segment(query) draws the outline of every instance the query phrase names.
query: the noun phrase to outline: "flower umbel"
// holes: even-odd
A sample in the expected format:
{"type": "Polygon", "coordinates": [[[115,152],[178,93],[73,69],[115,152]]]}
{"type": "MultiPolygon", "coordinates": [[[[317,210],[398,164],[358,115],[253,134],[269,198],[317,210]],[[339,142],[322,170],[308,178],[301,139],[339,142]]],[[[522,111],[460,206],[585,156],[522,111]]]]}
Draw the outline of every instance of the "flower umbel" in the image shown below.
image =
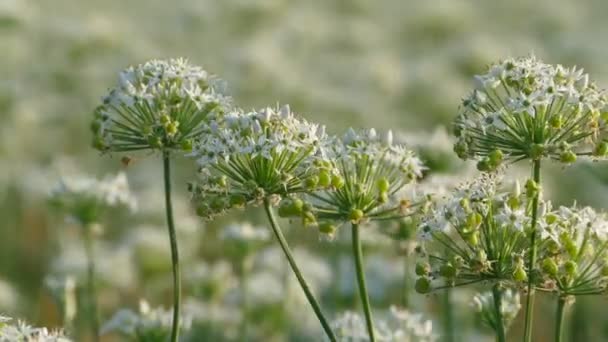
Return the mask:
{"type": "Polygon", "coordinates": [[[270,108],[246,113],[238,111],[226,115],[223,124],[217,125],[210,134],[202,136],[196,144],[192,155],[196,157],[200,168],[200,181],[190,185],[199,216],[212,217],[234,207],[242,207],[250,203],[259,204],[266,198],[270,198],[274,204],[282,197],[313,189],[326,188],[331,185],[327,179],[332,172],[331,164],[325,156],[328,141],[324,127],[310,123],[294,115],[286,105],[277,110],[270,108]]]}
{"type": "Polygon", "coordinates": [[[608,116],[605,93],[596,86],[582,70],[576,67],[568,68],[558,65],[546,64],[532,56],[523,58],[507,59],[491,66],[486,74],[476,76],[477,88],[463,102],[460,114],[455,122],[455,131],[459,139],[453,148],[462,159],[473,158],[479,160],[478,168],[483,171],[494,170],[504,160],[516,161],[525,159],[538,160],[542,158],[550,158],[569,165],[581,155],[604,157],[608,151],[608,144],[604,138],[608,116]]]}
{"type": "Polygon", "coordinates": [[[221,114],[227,99],[221,92],[221,83],[200,67],[192,65],[185,59],[171,59],[169,60],[154,60],[126,69],[120,73],[118,85],[103,98],[103,104],[96,109],[91,128],[94,134],[93,146],[100,151],[132,151],[150,149],[162,150],[166,149],[191,151],[192,140],[206,129],[207,122],[221,114]]]}
{"type": "Polygon", "coordinates": [[[334,172],[327,181],[328,187],[320,191],[308,191],[310,202],[305,204],[308,209],[301,213],[306,218],[312,218],[309,223],[318,223],[322,233],[332,233],[333,229],[326,231],[325,226],[340,224],[347,222],[359,223],[371,220],[399,219],[409,213],[412,203],[405,195],[405,187],[421,177],[424,166],[411,150],[392,143],[392,135],[390,131],[383,137],[377,134],[374,129],[357,131],[349,129],[342,139],[338,139],[328,152],[334,172]]]}

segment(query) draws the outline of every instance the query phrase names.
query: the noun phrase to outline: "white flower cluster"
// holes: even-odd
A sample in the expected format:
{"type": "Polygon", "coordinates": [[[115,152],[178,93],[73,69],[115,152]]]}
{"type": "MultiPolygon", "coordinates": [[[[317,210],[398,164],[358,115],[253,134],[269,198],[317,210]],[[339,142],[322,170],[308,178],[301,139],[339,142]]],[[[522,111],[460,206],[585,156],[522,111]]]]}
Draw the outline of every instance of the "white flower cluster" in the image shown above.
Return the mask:
{"type": "Polygon", "coordinates": [[[125,206],[132,210],[137,209],[137,202],[135,197],[129,189],[128,181],[125,173],[121,172],[114,176],[108,176],[101,180],[86,176],[78,176],[74,175],[62,178],[56,186],[51,191],[49,195],[51,202],[57,205],[69,215],[78,222],[87,224],[95,221],[98,217],[100,210],[108,207],[125,206]]]}
{"type": "Polygon", "coordinates": [[[202,136],[196,144],[192,156],[196,157],[201,169],[201,181],[191,188],[195,198],[201,198],[198,209],[200,216],[211,216],[233,207],[239,207],[251,202],[258,202],[271,196],[278,198],[285,195],[323,186],[320,182],[319,174],[328,172],[329,161],[324,154],[330,141],[326,135],[324,126],[311,123],[294,115],[288,106],[284,106],[277,110],[271,108],[250,112],[235,111],[226,115],[222,122],[214,122],[210,133],[202,136]]]}
{"type": "MultiPolygon", "coordinates": [[[[530,225],[531,205],[535,191],[541,191],[527,184],[526,191],[522,193],[516,181],[513,191],[505,191],[501,181],[501,175],[484,173],[481,177],[472,182],[460,186],[450,195],[445,198],[428,211],[426,218],[422,220],[418,233],[421,243],[420,254],[426,261],[417,264],[416,273],[419,277],[416,283],[416,291],[423,293],[432,292],[431,281],[438,278],[444,279],[447,286],[456,286],[483,281],[504,281],[514,283],[522,282],[528,279],[523,257],[530,252],[530,244],[526,242],[530,225]]],[[[548,203],[542,203],[538,212],[539,222],[546,222],[548,203]]]]}
{"type": "MultiPolygon", "coordinates": [[[[564,163],[573,163],[578,155],[587,155],[604,156],[608,151],[608,147],[603,140],[603,134],[606,129],[606,112],[607,100],[604,92],[597,87],[581,69],[546,64],[532,56],[523,58],[508,59],[491,66],[486,74],[476,76],[477,87],[468,98],[463,101],[462,111],[456,121],[456,133],[460,137],[454,148],[461,158],[480,158],[489,157],[492,152],[499,150],[508,158],[515,160],[527,158],[536,159],[547,157],[559,160],[564,163]]],[[[502,160],[485,160],[486,164],[498,163],[502,160]]],[[[492,169],[497,165],[485,165],[485,169],[492,169]]]]}
{"type": "MultiPolygon", "coordinates": [[[[432,330],[432,322],[423,318],[421,314],[414,314],[406,310],[402,310],[392,306],[387,320],[378,322],[376,325],[377,341],[388,342],[429,342],[436,341],[437,337],[432,330]]],[[[339,342],[360,342],[369,341],[365,322],[359,314],[353,312],[347,311],[331,323],[339,342]]]]}
{"type": "Polygon", "coordinates": [[[310,207],[310,211],[303,211],[303,218],[310,223],[318,224],[321,232],[333,236],[335,229],[334,223],[341,224],[345,222],[359,223],[374,220],[394,218],[405,215],[412,203],[406,196],[405,187],[423,176],[424,165],[414,152],[402,145],[393,144],[392,132],[388,131],[385,135],[379,135],[374,129],[354,131],[351,127],[341,139],[335,139],[335,144],[328,151],[328,157],[332,162],[334,173],[328,188],[309,193],[310,203],[306,203],[305,207],[310,207]]]}
{"type": "MultiPolygon", "coordinates": [[[[497,323],[496,316],[496,309],[492,291],[487,291],[485,292],[476,294],[473,299],[471,304],[479,314],[481,316],[482,322],[490,327],[495,328],[497,323]]],[[[521,308],[520,297],[519,291],[508,288],[501,291],[501,314],[504,327],[508,328],[517,316],[521,308]]]]}
{"type": "Polygon", "coordinates": [[[109,91],[108,95],[103,98],[103,104],[96,110],[92,128],[95,134],[94,147],[103,151],[109,150],[126,151],[153,148],[182,148],[188,151],[191,147],[191,139],[201,133],[205,128],[208,120],[220,112],[223,105],[229,102],[228,98],[222,94],[222,83],[197,66],[191,65],[186,59],[171,59],[169,60],[154,60],[126,69],[120,73],[118,85],[109,91]]]}
{"type": "Polygon", "coordinates": [[[11,323],[11,318],[0,316],[0,342],[13,342],[17,341],[32,342],[70,342],[72,340],[64,335],[62,331],[51,331],[46,328],[41,328],[33,327],[22,321],[17,321],[15,324],[11,323]]]}
{"type": "Polygon", "coordinates": [[[546,290],[558,292],[562,295],[604,294],[608,285],[608,265],[606,261],[608,254],[608,217],[603,213],[599,213],[589,207],[579,208],[575,207],[561,207],[554,211],[547,213],[540,237],[544,238],[539,252],[538,267],[544,280],[538,286],[546,290]]]}

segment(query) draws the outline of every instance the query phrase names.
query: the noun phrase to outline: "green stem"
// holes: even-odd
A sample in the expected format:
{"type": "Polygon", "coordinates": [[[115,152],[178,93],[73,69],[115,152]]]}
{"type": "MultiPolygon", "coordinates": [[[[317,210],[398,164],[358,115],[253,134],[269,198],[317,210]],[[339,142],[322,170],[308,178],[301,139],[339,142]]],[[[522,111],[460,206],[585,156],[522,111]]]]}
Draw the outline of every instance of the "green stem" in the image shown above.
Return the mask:
{"type": "Polygon", "coordinates": [[[241,332],[241,337],[242,341],[248,341],[248,318],[249,314],[248,291],[248,285],[249,263],[249,257],[245,256],[241,263],[240,278],[241,276],[241,309],[242,313],[241,332]]]}
{"type": "Polygon", "coordinates": [[[284,253],[291,268],[315,313],[325,332],[330,341],[336,342],[337,340],[327,320],[321,310],[320,306],[315,298],[297,265],[287,242],[280,229],[273,212],[269,200],[265,198],[264,203],[264,207],[272,229],[284,253]]]}
{"type": "Polygon", "coordinates": [[[498,283],[493,286],[493,295],[494,303],[496,318],[496,326],[497,342],[506,342],[506,337],[503,318],[502,313],[502,291],[501,287],[499,283],[498,283]]]}
{"type": "Polygon", "coordinates": [[[363,306],[370,342],[374,342],[376,341],[373,321],[369,298],[367,289],[363,264],[363,256],[359,233],[359,225],[354,223],[352,225],[352,244],[355,261],[356,272],[360,296],[363,306]]]}
{"type": "Polygon", "coordinates": [[[443,291],[443,295],[442,297],[443,301],[442,305],[445,341],[448,342],[455,342],[455,332],[453,312],[453,307],[451,303],[451,294],[452,288],[448,288],[443,291]]]}
{"type": "Polygon", "coordinates": [[[402,299],[402,304],[404,308],[408,308],[409,306],[409,293],[410,289],[409,282],[409,260],[408,256],[404,256],[404,273],[402,293],[403,298],[402,299]]]}
{"type": "Polygon", "coordinates": [[[555,339],[555,342],[562,342],[563,340],[564,321],[567,305],[568,307],[568,299],[560,296],[558,299],[558,302],[556,314],[555,339]]]}
{"type": "Polygon", "coordinates": [[[93,341],[99,341],[99,321],[97,305],[97,299],[95,281],[95,264],[92,231],[92,227],[86,226],[84,229],[84,241],[87,266],[87,283],[88,311],[91,328],[93,336],[93,341]]]}
{"type": "Polygon", "coordinates": [[[163,151],[164,180],[165,194],[165,202],[166,216],[169,235],[171,248],[171,252],[173,275],[173,317],[171,337],[171,342],[177,342],[179,335],[179,328],[181,292],[181,284],[179,262],[179,256],[177,243],[177,239],[173,216],[171,194],[170,156],[169,155],[169,151],[163,151]]]}
{"type": "MultiPolygon", "coordinates": [[[[540,193],[540,189],[535,195],[533,199],[532,208],[531,235],[530,241],[531,243],[531,251],[529,259],[528,270],[529,274],[528,275],[527,297],[525,313],[525,319],[524,342],[530,342],[532,338],[533,311],[534,307],[534,291],[533,283],[534,267],[536,263],[537,254],[536,235],[536,228],[538,212],[538,206],[540,193]]],[[[533,179],[540,188],[540,160],[535,160],[533,166],[533,179]]]]}

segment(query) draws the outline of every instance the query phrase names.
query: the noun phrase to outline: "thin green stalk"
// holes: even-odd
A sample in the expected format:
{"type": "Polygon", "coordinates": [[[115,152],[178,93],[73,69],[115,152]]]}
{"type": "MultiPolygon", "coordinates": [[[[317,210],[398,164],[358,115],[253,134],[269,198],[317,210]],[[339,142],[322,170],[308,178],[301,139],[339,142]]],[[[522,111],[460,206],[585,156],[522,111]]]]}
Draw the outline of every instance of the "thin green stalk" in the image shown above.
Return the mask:
{"type": "Polygon", "coordinates": [[[409,260],[408,256],[404,256],[404,274],[402,290],[402,296],[403,296],[402,300],[402,304],[404,308],[408,308],[409,306],[409,293],[410,289],[409,282],[409,260]]]}
{"type": "Polygon", "coordinates": [[[321,310],[320,306],[315,298],[297,265],[286,240],[281,231],[270,204],[269,199],[264,199],[264,207],[272,229],[285,255],[290,266],[307,298],[324,330],[327,336],[332,342],[336,342],[337,340],[327,320],[321,310]]]}
{"type": "Polygon", "coordinates": [[[92,227],[88,226],[84,228],[84,240],[87,268],[87,281],[86,288],[88,300],[88,312],[91,329],[93,337],[93,341],[99,341],[99,321],[97,305],[97,301],[95,281],[95,264],[92,231],[92,227]]]}
{"type": "Polygon", "coordinates": [[[568,299],[564,297],[560,296],[558,299],[556,314],[555,338],[555,342],[562,342],[563,340],[564,321],[566,312],[566,309],[568,305],[568,299]]]}
{"type": "Polygon", "coordinates": [[[451,301],[451,296],[452,288],[448,288],[443,291],[443,295],[442,297],[443,301],[442,305],[445,342],[455,342],[455,331],[454,320],[453,307],[451,301]]]}
{"type": "Polygon", "coordinates": [[[373,321],[369,298],[367,290],[363,265],[363,256],[361,243],[359,233],[359,225],[354,223],[352,225],[352,244],[354,257],[360,297],[363,305],[367,328],[370,340],[370,342],[374,342],[376,341],[373,321]]]}
{"type": "Polygon", "coordinates": [[[249,264],[249,257],[245,256],[241,263],[240,275],[241,281],[241,307],[242,315],[241,330],[240,332],[242,341],[248,341],[248,332],[249,328],[248,323],[249,314],[248,291],[248,286],[249,264]]]}
{"type": "MultiPolygon", "coordinates": [[[[533,198],[531,229],[531,250],[529,259],[528,276],[527,297],[525,313],[525,319],[524,342],[531,342],[532,338],[533,312],[534,306],[534,297],[535,291],[533,285],[533,271],[537,256],[536,235],[536,229],[540,191],[538,191],[533,198]]],[[[535,160],[533,167],[533,179],[539,187],[540,185],[541,178],[540,175],[540,160],[535,160]]]]}
{"type": "Polygon", "coordinates": [[[502,313],[502,290],[500,284],[496,283],[493,287],[493,295],[494,303],[496,318],[496,326],[497,342],[506,342],[506,337],[503,318],[502,313]]]}
{"type": "Polygon", "coordinates": [[[169,151],[163,151],[164,182],[165,192],[165,202],[166,216],[169,235],[171,248],[172,265],[173,273],[173,317],[171,337],[171,342],[177,342],[179,336],[181,289],[181,284],[179,262],[179,256],[177,242],[177,238],[174,223],[172,206],[171,193],[170,157],[169,155],[169,151]]]}

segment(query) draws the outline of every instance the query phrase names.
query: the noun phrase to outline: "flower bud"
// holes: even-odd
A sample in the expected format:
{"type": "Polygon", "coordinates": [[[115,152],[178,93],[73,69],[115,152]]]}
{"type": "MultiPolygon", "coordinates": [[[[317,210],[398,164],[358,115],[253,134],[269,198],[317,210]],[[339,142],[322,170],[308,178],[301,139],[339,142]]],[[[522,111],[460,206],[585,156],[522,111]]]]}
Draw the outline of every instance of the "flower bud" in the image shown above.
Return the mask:
{"type": "Polygon", "coordinates": [[[152,135],[148,137],[148,142],[151,147],[156,148],[162,148],[163,144],[161,139],[158,137],[154,135],[152,135]]]}
{"type": "Polygon", "coordinates": [[[516,281],[523,282],[527,280],[528,278],[527,274],[523,267],[521,266],[517,266],[519,267],[516,267],[513,273],[513,276],[516,281]]]}
{"type": "Polygon", "coordinates": [[[186,139],[181,142],[181,146],[182,150],[188,152],[192,151],[193,145],[192,140],[190,139],[186,139]]]}
{"type": "Polygon", "coordinates": [[[545,258],[542,263],[542,267],[543,271],[552,276],[556,276],[558,272],[558,267],[555,261],[551,258],[545,258]]]}
{"type": "Polygon", "coordinates": [[[378,202],[383,204],[388,202],[388,196],[387,192],[380,192],[378,196],[378,202]]]}
{"type": "Polygon", "coordinates": [[[571,151],[565,151],[560,154],[560,161],[563,163],[569,164],[574,163],[577,159],[577,158],[576,154],[571,151]]]}
{"type": "Polygon", "coordinates": [[[235,207],[239,208],[243,207],[246,203],[246,198],[244,195],[240,194],[232,194],[230,197],[229,202],[231,207],[235,207]]]}
{"type": "Polygon", "coordinates": [[[331,184],[331,174],[326,170],[321,170],[318,175],[318,186],[324,188],[326,188],[330,186],[331,184]]]}
{"type": "Polygon", "coordinates": [[[337,175],[332,175],[331,184],[334,188],[339,189],[344,185],[344,180],[341,176],[337,175]]]}
{"type": "Polygon", "coordinates": [[[352,222],[357,223],[364,217],[364,213],[362,210],[358,209],[353,209],[350,211],[349,218],[352,222]]]}
{"type": "Polygon", "coordinates": [[[430,292],[431,290],[431,280],[427,277],[421,277],[416,280],[415,285],[415,291],[421,294],[426,294],[430,292]]]}
{"type": "Polygon", "coordinates": [[[489,154],[489,161],[491,165],[495,168],[501,164],[503,160],[504,156],[503,152],[500,150],[496,149],[489,154]]]}
{"type": "Polygon", "coordinates": [[[577,274],[578,268],[577,264],[573,261],[571,260],[569,260],[564,263],[564,269],[566,273],[570,276],[574,276],[577,274]]]}
{"type": "Polygon", "coordinates": [[[337,226],[331,223],[327,222],[322,222],[324,223],[319,224],[319,231],[324,234],[331,235],[335,234],[336,230],[337,230],[337,226]]]}
{"type": "Polygon", "coordinates": [[[317,187],[318,181],[319,183],[319,179],[318,177],[313,175],[305,179],[305,185],[306,189],[311,190],[317,187]]]}
{"type": "Polygon", "coordinates": [[[552,128],[557,129],[561,128],[563,124],[563,120],[561,115],[553,115],[549,121],[549,122],[552,128]]]}
{"type": "Polygon", "coordinates": [[[468,150],[468,144],[465,142],[461,140],[459,140],[454,146],[453,150],[459,158],[464,159],[466,159],[468,150]]]}
{"type": "Polygon", "coordinates": [[[608,153],[608,143],[604,141],[600,142],[595,146],[593,153],[594,156],[603,157],[607,155],[608,153]]]}
{"type": "Polygon", "coordinates": [[[491,164],[489,158],[485,157],[484,158],[477,162],[477,169],[482,172],[488,172],[493,170],[491,169],[493,169],[491,164]]]}
{"type": "Polygon", "coordinates": [[[456,268],[450,263],[446,263],[446,264],[441,265],[439,272],[441,276],[445,277],[446,278],[453,278],[456,276],[457,272],[456,268]]]}
{"type": "Polygon", "coordinates": [[[429,263],[427,262],[418,262],[415,267],[415,271],[416,275],[421,276],[425,276],[429,275],[431,271],[431,267],[429,263]]]}
{"type": "Polygon", "coordinates": [[[530,179],[529,178],[526,182],[525,186],[526,192],[526,196],[529,198],[536,196],[536,195],[540,189],[538,185],[534,180],[530,179]]]}
{"type": "Polygon", "coordinates": [[[387,192],[389,189],[390,185],[389,181],[385,178],[380,178],[382,179],[378,179],[376,184],[379,192],[387,192]]]}

